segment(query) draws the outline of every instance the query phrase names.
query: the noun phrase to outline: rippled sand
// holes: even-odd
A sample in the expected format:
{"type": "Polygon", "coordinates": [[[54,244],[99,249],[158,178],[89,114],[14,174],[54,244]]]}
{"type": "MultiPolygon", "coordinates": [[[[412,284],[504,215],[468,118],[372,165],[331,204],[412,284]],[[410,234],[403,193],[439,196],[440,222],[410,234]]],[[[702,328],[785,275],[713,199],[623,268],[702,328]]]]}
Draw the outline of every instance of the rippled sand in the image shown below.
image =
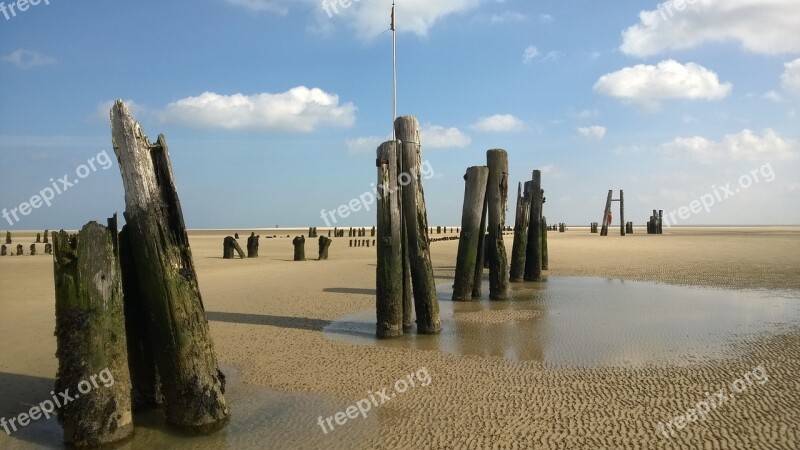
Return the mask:
{"type": "MultiPolygon", "coordinates": [[[[529,358],[490,351],[480,355],[428,349],[430,342],[420,338],[407,345],[364,345],[352,339],[367,339],[368,331],[355,322],[341,327],[342,336],[332,336],[325,329],[374,308],[374,248],[347,248],[348,238],[334,239],[328,262],[291,262],[291,239],[262,239],[259,260],[220,260],[224,233],[192,232],[191,242],[220,363],[236,374],[230,395],[234,416],[230,428],[220,435],[196,439],[181,438],[162,430],[157,417],[148,417],[127,449],[155,446],[178,448],[528,448],[798,448],[800,441],[800,325],[792,314],[769,315],[778,305],[791,313],[800,301],[800,228],[769,228],[765,229],[676,229],[663,236],[598,237],[582,230],[550,234],[550,278],[572,276],[633,280],[730,289],[776,302],[753,306],[755,311],[736,310],[736,325],[720,335],[704,335],[711,352],[687,346],[681,361],[650,354],[665,340],[635,329],[621,339],[646,354],[625,364],[568,362],[555,364],[545,354],[575,355],[587,349],[530,342],[529,358]],[[395,382],[424,368],[430,376],[430,385],[412,388],[325,435],[316,418],[331,416],[395,382]],[[722,389],[730,399],[670,437],[659,434],[658,424],[668,422],[722,389]],[[769,379],[749,384],[744,392],[731,395],[731,384],[761,365],[769,379]]],[[[0,417],[10,417],[49,397],[56,369],[53,308],[52,263],[47,256],[0,258],[0,417]]],[[[504,336],[514,344],[486,343],[487,348],[526,347],[520,333],[496,331],[549,320],[570,310],[482,306],[453,312],[452,320],[471,326],[491,327],[490,337],[504,336]]],[[[643,299],[641,308],[603,308],[604,303],[588,305],[575,332],[607,334],[627,320],[665,313],[643,299]]],[[[58,444],[58,428],[52,422],[32,425],[11,440],[0,429],[0,448],[40,448],[58,444]]],[[[457,241],[432,243],[437,282],[446,286],[452,280],[457,241]]],[[[731,319],[724,302],[696,305],[684,298],[675,300],[676,308],[694,308],[712,325],[716,307],[721,322],[731,319]]],[[[539,284],[514,285],[518,292],[532,294],[548,290],[539,284]]],[[[678,316],[692,332],[702,329],[685,311],[678,316]]],[[[307,256],[316,254],[313,242],[307,243],[307,256]]],[[[672,336],[678,339],[681,324],[674,325],[672,336]]]]}

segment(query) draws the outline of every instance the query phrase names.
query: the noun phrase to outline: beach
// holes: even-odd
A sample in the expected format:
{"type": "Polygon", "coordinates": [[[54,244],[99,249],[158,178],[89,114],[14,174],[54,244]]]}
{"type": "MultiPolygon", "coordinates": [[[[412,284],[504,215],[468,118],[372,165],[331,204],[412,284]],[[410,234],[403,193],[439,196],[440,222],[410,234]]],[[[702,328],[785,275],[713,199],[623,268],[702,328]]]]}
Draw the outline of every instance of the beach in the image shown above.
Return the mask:
{"type": "MultiPolygon", "coordinates": [[[[606,238],[591,234],[587,227],[572,227],[565,233],[549,232],[549,269],[544,283],[514,283],[515,300],[503,302],[480,301],[454,305],[447,294],[454,272],[458,241],[432,242],[430,246],[445,329],[442,337],[414,336],[383,344],[371,337],[375,304],[375,247],[348,247],[350,237],[334,238],[328,261],[316,261],[316,240],[306,241],[307,262],[292,262],[292,238],[301,230],[199,230],[188,234],[219,363],[230,376],[231,424],[215,436],[188,438],[166,431],[154,415],[122,449],[158,445],[174,448],[737,448],[798,448],[800,442],[800,227],[730,227],[666,228],[663,235],[647,236],[641,228],[622,238],[614,227],[606,238]],[[252,231],[261,236],[258,259],[222,260],[222,239],[238,231],[241,244],[252,231]],[[369,398],[370,410],[337,424],[335,416],[369,398]],[[652,331],[632,323],[653,319],[652,331]],[[570,316],[591,309],[577,324],[570,316]],[[373,397],[385,387],[390,399],[373,397]]],[[[49,398],[58,364],[55,357],[53,263],[39,243],[39,256],[0,257],[0,417],[10,418],[49,398]]],[[[60,430],[53,419],[32,424],[10,435],[0,431],[0,449],[59,448],[60,430]]],[[[13,244],[23,243],[26,253],[35,233],[16,232],[13,244]]],[[[504,238],[510,252],[512,234],[504,238]]]]}

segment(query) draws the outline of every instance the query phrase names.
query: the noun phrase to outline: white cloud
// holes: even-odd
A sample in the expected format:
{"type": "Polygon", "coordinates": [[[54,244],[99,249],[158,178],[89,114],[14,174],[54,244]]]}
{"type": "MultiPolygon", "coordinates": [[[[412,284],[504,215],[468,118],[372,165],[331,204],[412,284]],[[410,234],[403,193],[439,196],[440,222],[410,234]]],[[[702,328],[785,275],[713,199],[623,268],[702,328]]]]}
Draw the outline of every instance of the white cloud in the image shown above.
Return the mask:
{"type": "Polygon", "coordinates": [[[762,99],[768,100],[777,103],[781,103],[783,100],[782,96],[775,91],[769,91],[762,95],[762,99]]]}
{"type": "Polygon", "coordinates": [[[426,125],[421,127],[420,131],[422,144],[424,148],[462,148],[471,144],[471,138],[460,130],[454,127],[449,128],[433,125],[426,125]]]}
{"type": "Polygon", "coordinates": [[[239,94],[225,95],[207,92],[199,96],[185,98],[168,104],[161,115],[162,121],[195,127],[209,128],[271,130],[294,132],[311,132],[322,126],[349,127],[353,125],[357,108],[351,103],[339,104],[339,99],[337,95],[327,93],[318,88],[311,89],[301,86],[279,94],[265,93],[250,95],[239,94]]]}
{"type": "Polygon", "coordinates": [[[374,154],[376,151],[379,145],[388,140],[391,140],[391,136],[387,139],[376,136],[369,136],[365,137],[360,137],[352,139],[348,139],[345,141],[349,154],[374,154]]]}
{"type": "Polygon", "coordinates": [[[764,161],[796,159],[800,153],[800,145],[797,140],[785,139],[774,130],[766,129],[761,137],[747,128],[736,134],[726,135],[721,142],[715,142],[699,136],[684,138],[678,138],[661,146],[662,152],[668,157],[676,159],[686,158],[704,164],[713,164],[724,161],[764,161]]]}
{"type": "Polygon", "coordinates": [[[795,94],[800,95],[800,58],[785,64],[785,70],[781,78],[783,88],[787,91],[795,94]]]}
{"type": "MultiPolygon", "coordinates": [[[[443,0],[439,1],[419,0],[405,0],[397,8],[397,33],[411,33],[424,38],[435,24],[449,16],[466,12],[479,6],[482,0],[443,0]]],[[[390,10],[389,3],[376,1],[363,0],[358,3],[354,2],[346,9],[339,8],[340,13],[334,16],[347,22],[354,31],[363,38],[370,39],[382,34],[390,28],[390,10]]],[[[323,14],[320,20],[330,20],[327,14],[323,14]]]]}
{"type": "Polygon", "coordinates": [[[800,41],[796,32],[800,27],[800,9],[796,0],[670,0],[659,5],[658,9],[642,11],[639,15],[640,22],[624,31],[620,50],[627,54],[639,57],[653,56],[666,51],[692,48],[708,42],[737,42],[748,51],[769,55],[800,52],[800,41]]]}
{"type": "Polygon", "coordinates": [[[584,138],[594,140],[601,140],[606,136],[607,128],[603,126],[596,126],[582,127],[577,129],[578,133],[584,138]]]}
{"type": "Polygon", "coordinates": [[[276,12],[281,14],[285,14],[288,12],[288,8],[284,1],[280,0],[225,0],[230,4],[244,8],[251,11],[263,11],[276,12]]]}
{"type": "Polygon", "coordinates": [[[579,119],[586,119],[595,118],[599,116],[599,113],[597,109],[584,109],[573,116],[579,119]]]}
{"type": "Polygon", "coordinates": [[[541,14],[539,17],[540,22],[543,23],[549,23],[554,21],[555,20],[553,16],[549,14],[541,14]]]}
{"type": "Polygon", "coordinates": [[[513,11],[505,11],[500,14],[495,14],[491,16],[490,21],[492,25],[503,24],[509,22],[516,22],[525,20],[526,16],[520,13],[513,11]]]}
{"type": "Polygon", "coordinates": [[[495,114],[495,115],[479,119],[475,124],[471,125],[471,128],[479,131],[488,132],[508,132],[519,131],[524,128],[524,124],[522,120],[510,114],[495,114]]]}
{"type": "Polygon", "coordinates": [[[730,83],[720,83],[718,75],[714,72],[704,67],[694,63],[681,64],[673,60],[666,60],[654,65],[638,65],[602,76],[594,86],[594,91],[601,94],[640,104],[650,109],[659,109],[659,100],[672,99],[696,99],[717,100],[728,96],[732,88],[730,83]]]}
{"type": "Polygon", "coordinates": [[[538,48],[530,44],[524,51],[523,56],[523,63],[529,64],[535,60],[540,54],[538,48]]]}
{"type": "Polygon", "coordinates": [[[55,58],[43,55],[37,52],[23,49],[18,49],[10,54],[2,56],[2,60],[11,64],[20,69],[28,69],[36,67],[51,65],[57,62],[55,58]]]}

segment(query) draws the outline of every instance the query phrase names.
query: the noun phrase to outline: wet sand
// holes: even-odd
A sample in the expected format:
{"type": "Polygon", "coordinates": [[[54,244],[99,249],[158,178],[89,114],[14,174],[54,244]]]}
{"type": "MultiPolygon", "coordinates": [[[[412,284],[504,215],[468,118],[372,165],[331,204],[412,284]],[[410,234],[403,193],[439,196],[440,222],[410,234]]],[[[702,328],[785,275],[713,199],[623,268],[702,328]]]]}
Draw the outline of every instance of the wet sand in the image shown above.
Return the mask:
{"type": "MultiPolygon", "coordinates": [[[[221,260],[222,237],[233,232],[198,231],[190,234],[201,289],[221,365],[235,374],[230,393],[234,417],[228,430],[215,436],[191,439],[177,437],[160,427],[158,417],[149,417],[126,448],[158,446],[174,448],[649,448],[797,448],[800,444],[800,326],[797,313],[800,296],[800,227],[750,229],[719,228],[667,229],[664,236],[645,236],[639,228],[633,236],[600,238],[581,228],[550,234],[550,284],[514,284],[517,293],[559,292],[557,287],[585,283],[583,297],[564,293],[569,302],[526,300],[493,304],[446,305],[446,290],[453,277],[457,241],[435,242],[431,247],[446,322],[465,327],[465,352],[430,345],[443,337],[405,339],[417,342],[378,346],[368,336],[368,311],[374,309],[374,248],[347,248],[348,237],[333,240],[329,261],[292,262],[291,239],[263,239],[279,232],[263,229],[259,260],[221,260]],[[423,368],[431,375],[429,386],[417,386],[326,434],[317,423],[318,416],[329,417],[387,386],[423,368]],[[657,429],[722,389],[729,398],[698,420],[666,437],[657,429]],[[762,366],[768,377],[763,383],[750,381],[743,393],[732,393],[732,383],[762,366]],[[682,286],[657,297],[670,306],[640,296],[668,286],[682,286]],[[629,291],[619,279],[661,283],[629,291]],[[626,342],[626,351],[620,358],[602,343],[626,342]],[[580,332],[598,347],[581,348],[580,332]],[[597,338],[612,329],[628,330],[613,337],[597,338]],[[664,333],[650,332],[646,320],[653,320],[664,333]],[[583,310],[572,328],[562,328],[583,310]],[[476,329],[487,330],[485,338],[475,338],[476,329]],[[571,334],[557,340],[559,330],[571,334]]],[[[53,305],[52,262],[48,256],[0,257],[0,418],[13,416],[48,398],[56,371],[53,305]]],[[[32,425],[10,438],[0,431],[0,448],[38,448],[58,445],[59,429],[53,420],[32,425]]],[[[316,243],[307,241],[307,256],[316,256],[316,243]]],[[[26,251],[33,240],[19,235],[26,251]]],[[[238,230],[244,241],[250,230],[238,230]]]]}

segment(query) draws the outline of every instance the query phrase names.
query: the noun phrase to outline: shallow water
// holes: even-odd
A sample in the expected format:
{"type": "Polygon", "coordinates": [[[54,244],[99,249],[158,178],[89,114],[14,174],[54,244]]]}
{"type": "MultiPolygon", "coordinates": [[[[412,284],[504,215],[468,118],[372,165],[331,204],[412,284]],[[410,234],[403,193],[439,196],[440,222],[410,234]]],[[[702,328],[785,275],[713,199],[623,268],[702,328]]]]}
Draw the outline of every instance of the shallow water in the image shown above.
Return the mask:
{"type": "Polygon", "coordinates": [[[596,278],[554,277],[540,283],[512,283],[513,299],[508,301],[488,301],[488,282],[484,282],[484,297],[481,301],[453,302],[449,300],[452,294],[451,282],[438,285],[443,331],[439,336],[420,336],[410,334],[394,340],[378,340],[374,338],[375,312],[370,310],[335,321],[324,329],[330,338],[365,345],[434,350],[463,355],[500,357],[511,360],[531,360],[557,365],[589,367],[663,364],[678,365],[701,363],[706,360],[737,357],[743,349],[737,342],[769,333],[778,333],[800,324],[800,292],[735,291],[596,278]]]}

